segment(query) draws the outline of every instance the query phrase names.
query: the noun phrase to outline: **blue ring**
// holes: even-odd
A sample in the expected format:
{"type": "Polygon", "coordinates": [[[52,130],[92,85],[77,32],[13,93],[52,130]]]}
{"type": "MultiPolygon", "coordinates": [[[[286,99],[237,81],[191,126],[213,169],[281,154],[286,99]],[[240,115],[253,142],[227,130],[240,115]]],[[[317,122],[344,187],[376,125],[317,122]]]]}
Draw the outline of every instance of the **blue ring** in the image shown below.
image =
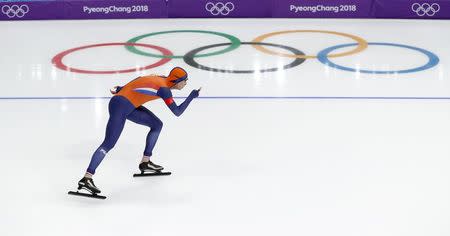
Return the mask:
{"type": "Polygon", "coordinates": [[[362,70],[358,70],[353,68],[341,66],[334,63],[329,60],[328,55],[331,52],[337,49],[347,47],[353,46],[357,46],[358,44],[351,43],[353,44],[344,44],[331,47],[325,49],[320,52],[318,56],[319,61],[326,65],[330,67],[347,71],[354,72],[373,74],[395,74],[410,73],[417,72],[429,69],[435,66],[439,63],[439,57],[433,53],[424,49],[419,48],[400,44],[386,43],[368,43],[368,45],[378,45],[400,47],[405,48],[413,50],[418,51],[426,55],[429,59],[428,63],[422,66],[415,68],[405,70],[391,71],[382,71],[362,70]]]}

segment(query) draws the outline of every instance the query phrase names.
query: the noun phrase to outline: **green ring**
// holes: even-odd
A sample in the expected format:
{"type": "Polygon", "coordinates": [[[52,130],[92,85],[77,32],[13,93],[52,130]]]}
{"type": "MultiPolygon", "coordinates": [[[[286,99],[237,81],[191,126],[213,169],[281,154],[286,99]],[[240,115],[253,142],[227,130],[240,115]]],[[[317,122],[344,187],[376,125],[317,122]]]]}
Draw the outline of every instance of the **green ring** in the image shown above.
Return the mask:
{"type": "MultiPolygon", "coordinates": [[[[215,52],[204,54],[195,55],[198,57],[204,57],[217,55],[226,53],[235,49],[240,46],[241,42],[238,38],[228,34],[217,32],[212,31],[192,30],[176,30],[172,31],[165,31],[157,32],[146,34],[132,38],[126,43],[135,43],[140,40],[144,38],[152,36],[161,34],[174,33],[184,33],[188,32],[193,33],[201,33],[212,34],[224,37],[231,41],[231,45],[225,49],[215,52]]],[[[185,55],[181,56],[171,55],[173,56],[159,55],[150,53],[138,50],[135,46],[127,45],[126,49],[133,53],[141,55],[159,58],[183,58],[185,55]]]]}

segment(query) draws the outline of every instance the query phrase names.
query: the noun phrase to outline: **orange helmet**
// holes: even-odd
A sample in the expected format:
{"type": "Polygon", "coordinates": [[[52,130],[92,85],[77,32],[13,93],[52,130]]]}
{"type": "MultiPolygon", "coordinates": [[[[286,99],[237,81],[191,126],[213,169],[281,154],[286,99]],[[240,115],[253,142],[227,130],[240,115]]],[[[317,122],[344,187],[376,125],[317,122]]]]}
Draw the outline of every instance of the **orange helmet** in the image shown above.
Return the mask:
{"type": "Polygon", "coordinates": [[[167,78],[168,82],[172,84],[176,84],[187,79],[188,75],[186,71],[183,69],[179,67],[174,67],[170,72],[167,78]]]}

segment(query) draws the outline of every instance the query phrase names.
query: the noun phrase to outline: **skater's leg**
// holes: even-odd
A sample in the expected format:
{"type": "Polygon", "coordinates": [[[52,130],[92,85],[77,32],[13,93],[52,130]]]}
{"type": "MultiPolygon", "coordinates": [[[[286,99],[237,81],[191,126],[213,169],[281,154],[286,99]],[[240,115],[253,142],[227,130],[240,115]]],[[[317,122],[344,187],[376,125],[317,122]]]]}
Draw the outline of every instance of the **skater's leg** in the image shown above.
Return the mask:
{"type": "Polygon", "coordinates": [[[150,111],[146,107],[140,106],[133,111],[127,118],[128,119],[138,124],[144,125],[151,128],[147,136],[146,141],[146,146],[144,152],[144,158],[147,158],[149,160],[150,156],[152,156],[152,152],[157,141],[163,126],[163,122],[150,111]]]}
{"type": "Polygon", "coordinates": [[[109,113],[110,115],[106,129],[105,138],[101,145],[97,149],[94,153],[92,157],[88,168],[86,177],[90,177],[94,174],[96,169],[102,161],[107,153],[113,148],[118,140],[123,129],[125,124],[127,115],[131,113],[135,108],[128,100],[123,97],[119,96],[114,96],[111,100],[109,104],[109,113]]]}

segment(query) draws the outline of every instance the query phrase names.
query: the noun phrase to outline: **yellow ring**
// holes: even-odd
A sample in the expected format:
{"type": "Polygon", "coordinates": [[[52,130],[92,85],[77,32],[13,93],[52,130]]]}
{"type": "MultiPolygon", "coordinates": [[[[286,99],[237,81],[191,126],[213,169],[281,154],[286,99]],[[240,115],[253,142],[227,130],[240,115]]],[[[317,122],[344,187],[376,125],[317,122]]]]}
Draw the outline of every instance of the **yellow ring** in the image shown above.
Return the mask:
{"type": "MultiPolygon", "coordinates": [[[[358,43],[358,47],[350,51],[341,53],[331,54],[327,57],[338,57],[350,55],[358,53],[364,50],[368,47],[368,42],[360,37],[344,33],[336,32],[332,31],[310,30],[290,30],[288,31],[282,31],[274,32],[262,35],[254,39],[253,42],[259,43],[268,38],[277,35],[292,33],[321,33],[337,35],[346,37],[350,38],[354,40],[358,43]]],[[[286,57],[293,58],[302,58],[306,59],[311,58],[317,58],[317,56],[307,55],[294,55],[290,54],[280,53],[267,49],[260,45],[251,45],[256,49],[263,52],[268,54],[286,57]]]]}

